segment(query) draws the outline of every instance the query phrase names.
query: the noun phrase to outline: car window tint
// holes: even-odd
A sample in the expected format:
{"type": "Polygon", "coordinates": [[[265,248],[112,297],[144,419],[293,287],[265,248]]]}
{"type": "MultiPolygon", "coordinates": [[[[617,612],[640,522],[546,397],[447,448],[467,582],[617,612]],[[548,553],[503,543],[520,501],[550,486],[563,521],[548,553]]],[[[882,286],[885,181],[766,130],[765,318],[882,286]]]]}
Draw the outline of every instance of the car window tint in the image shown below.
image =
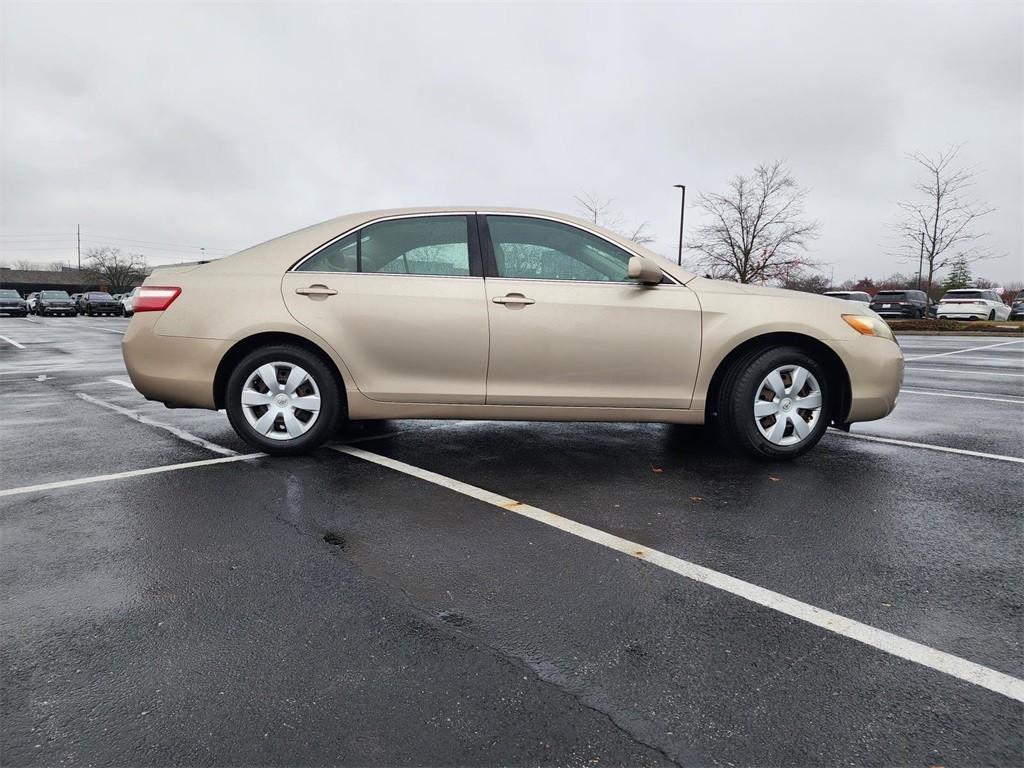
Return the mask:
{"type": "Polygon", "coordinates": [[[442,276],[468,276],[470,272],[468,236],[468,220],[466,216],[430,216],[391,220],[369,225],[360,231],[359,254],[361,272],[368,273],[410,274],[442,276]]]}
{"type": "Polygon", "coordinates": [[[357,234],[351,234],[327,246],[299,266],[296,271],[319,272],[357,272],[357,234]]]}
{"type": "Polygon", "coordinates": [[[4,289],[0,291],[0,298],[10,299],[11,298],[20,298],[20,296],[16,290],[4,289]]]}
{"type": "Polygon", "coordinates": [[[594,235],[569,225],[537,218],[506,216],[488,216],[487,221],[499,276],[529,279],[593,281],[624,281],[628,279],[628,264],[631,254],[594,235]]]}

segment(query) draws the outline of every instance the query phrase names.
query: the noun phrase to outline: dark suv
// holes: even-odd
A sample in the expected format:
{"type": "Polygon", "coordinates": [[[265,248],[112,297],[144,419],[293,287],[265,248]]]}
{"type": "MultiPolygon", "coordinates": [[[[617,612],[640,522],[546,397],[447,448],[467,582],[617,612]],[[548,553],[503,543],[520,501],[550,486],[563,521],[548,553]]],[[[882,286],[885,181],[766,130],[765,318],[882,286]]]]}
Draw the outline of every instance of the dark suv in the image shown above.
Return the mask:
{"type": "Polygon", "coordinates": [[[16,290],[10,289],[0,289],[0,314],[7,314],[24,317],[28,315],[28,307],[27,303],[16,290]]]}
{"type": "Polygon", "coordinates": [[[1024,290],[1015,297],[1011,305],[1011,310],[1008,319],[1011,320],[1024,320],[1024,290]]]}
{"type": "Polygon", "coordinates": [[[873,298],[869,308],[883,317],[890,318],[899,318],[920,319],[926,316],[928,303],[926,295],[923,291],[906,289],[908,290],[888,290],[878,291],[873,298]]]}
{"type": "Polygon", "coordinates": [[[35,307],[36,314],[41,316],[56,315],[62,315],[75,316],[77,313],[71,298],[67,292],[62,290],[46,290],[39,292],[35,307]]]}
{"type": "Polygon", "coordinates": [[[79,301],[82,312],[90,316],[103,315],[109,315],[113,316],[120,315],[123,309],[120,303],[113,298],[109,293],[101,292],[90,292],[83,295],[79,301]]]}

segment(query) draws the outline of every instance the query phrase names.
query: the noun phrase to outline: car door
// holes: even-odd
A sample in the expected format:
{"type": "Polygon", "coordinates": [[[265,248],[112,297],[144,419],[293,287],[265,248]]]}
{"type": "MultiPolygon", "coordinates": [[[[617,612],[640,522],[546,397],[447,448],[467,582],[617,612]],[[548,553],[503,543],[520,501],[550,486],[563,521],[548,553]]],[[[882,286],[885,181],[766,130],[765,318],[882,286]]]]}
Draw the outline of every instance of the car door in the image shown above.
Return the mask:
{"type": "Polygon", "coordinates": [[[628,261],[632,255],[612,242],[571,224],[531,216],[483,213],[480,218],[485,264],[490,333],[490,360],[487,378],[487,404],[657,408],[688,408],[692,398],[700,352],[701,316],[697,296],[683,285],[667,282],[653,286],[643,286],[627,278],[628,261]]]}
{"type": "Polygon", "coordinates": [[[447,214],[394,217],[373,222],[320,248],[286,274],[281,282],[284,300],[293,317],[327,341],[340,356],[353,377],[355,386],[366,396],[382,402],[478,404],[484,403],[488,349],[487,309],[475,222],[470,214],[447,214]]]}

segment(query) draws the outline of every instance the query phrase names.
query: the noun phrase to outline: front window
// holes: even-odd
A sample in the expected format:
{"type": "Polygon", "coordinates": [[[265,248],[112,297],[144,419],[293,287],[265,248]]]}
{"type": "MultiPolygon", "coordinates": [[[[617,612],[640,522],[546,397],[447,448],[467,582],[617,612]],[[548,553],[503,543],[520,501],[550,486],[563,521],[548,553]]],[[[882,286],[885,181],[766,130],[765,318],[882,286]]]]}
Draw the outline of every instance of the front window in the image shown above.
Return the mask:
{"type": "Polygon", "coordinates": [[[525,279],[621,282],[628,280],[628,264],[631,254],[601,238],[569,225],[538,218],[492,215],[486,218],[494,253],[498,276],[525,279]]]}
{"type": "Polygon", "coordinates": [[[59,300],[63,299],[68,300],[71,298],[66,291],[44,291],[39,294],[39,298],[51,300],[59,300]]]}
{"type": "Polygon", "coordinates": [[[5,299],[16,299],[21,298],[17,291],[12,289],[2,289],[0,292],[0,298],[5,299]]]}
{"type": "Polygon", "coordinates": [[[297,271],[320,272],[351,272],[440,276],[470,276],[469,235],[469,221],[465,215],[446,215],[393,219],[372,224],[331,244],[297,267],[297,271]]]}
{"type": "Polygon", "coordinates": [[[113,297],[108,293],[94,292],[87,295],[90,300],[107,301],[112,301],[113,297]]]}

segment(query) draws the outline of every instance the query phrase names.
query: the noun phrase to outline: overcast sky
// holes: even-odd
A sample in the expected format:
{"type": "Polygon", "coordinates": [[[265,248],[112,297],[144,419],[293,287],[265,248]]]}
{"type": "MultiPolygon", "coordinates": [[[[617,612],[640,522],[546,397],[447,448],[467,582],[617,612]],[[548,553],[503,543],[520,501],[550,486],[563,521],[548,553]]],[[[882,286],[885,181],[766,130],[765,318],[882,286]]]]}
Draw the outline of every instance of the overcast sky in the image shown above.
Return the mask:
{"type": "MultiPolygon", "coordinates": [[[[58,4],[2,2],[1,261],[74,259],[74,230],[80,223],[87,246],[102,241],[142,251],[155,263],[197,258],[199,245],[215,256],[348,211],[410,205],[489,203],[575,211],[573,195],[585,189],[613,199],[628,222],[650,221],[657,251],[674,256],[678,227],[678,182],[690,190],[722,190],[731,176],[781,158],[810,190],[807,212],[822,225],[811,252],[836,278],[917,270],[887,255],[897,200],[910,196],[915,170],[905,153],[930,152],[963,141],[962,160],[979,169],[975,194],[999,209],[988,219],[989,246],[1003,257],[977,265],[974,273],[1005,281],[1024,278],[1024,4],[578,4],[372,5],[292,3],[251,4],[58,4]]],[[[688,231],[699,222],[699,211],[687,210],[688,231]]]]}

